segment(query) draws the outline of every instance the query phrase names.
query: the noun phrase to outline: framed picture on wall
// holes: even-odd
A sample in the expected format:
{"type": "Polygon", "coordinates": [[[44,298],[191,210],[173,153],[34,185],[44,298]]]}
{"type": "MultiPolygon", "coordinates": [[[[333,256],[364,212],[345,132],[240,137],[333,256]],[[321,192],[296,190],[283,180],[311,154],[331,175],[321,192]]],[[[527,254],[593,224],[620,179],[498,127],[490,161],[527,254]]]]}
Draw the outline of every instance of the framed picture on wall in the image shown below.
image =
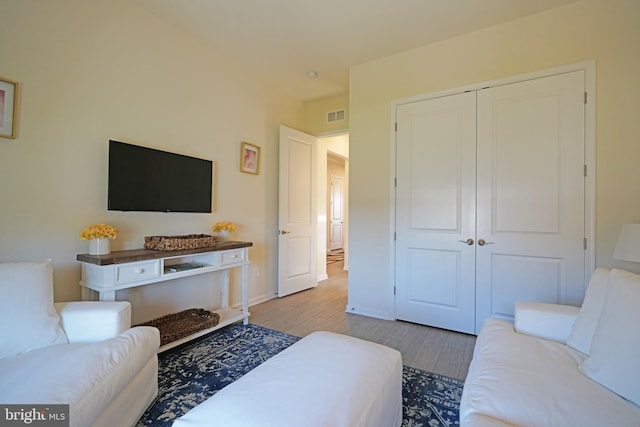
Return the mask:
{"type": "Polygon", "coordinates": [[[18,83],[4,78],[0,78],[0,137],[13,139],[16,138],[17,118],[17,101],[18,83]]]}
{"type": "Polygon", "coordinates": [[[260,158],[260,152],[261,148],[258,146],[248,142],[242,142],[241,148],[240,167],[241,172],[243,172],[257,175],[259,174],[260,158]]]}

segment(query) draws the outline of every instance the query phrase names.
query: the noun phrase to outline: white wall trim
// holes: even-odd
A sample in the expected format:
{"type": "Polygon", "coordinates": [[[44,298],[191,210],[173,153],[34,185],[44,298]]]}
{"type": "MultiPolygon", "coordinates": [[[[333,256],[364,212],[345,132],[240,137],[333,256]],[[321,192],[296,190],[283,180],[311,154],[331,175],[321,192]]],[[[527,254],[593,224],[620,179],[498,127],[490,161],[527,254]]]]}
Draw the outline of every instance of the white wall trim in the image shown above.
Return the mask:
{"type": "Polygon", "coordinates": [[[480,90],[486,88],[499,86],[561,74],[582,70],[586,71],[586,75],[593,72],[593,83],[595,83],[595,60],[591,60],[577,63],[564,65],[548,69],[545,69],[501,78],[450,89],[417,95],[392,101],[392,117],[395,117],[395,110],[398,105],[404,104],[453,95],[469,91],[480,90]]]}
{"type": "Polygon", "coordinates": [[[588,172],[585,178],[585,236],[587,239],[587,250],[585,254],[585,292],[590,276],[597,266],[596,255],[596,146],[596,60],[581,63],[585,72],[585,85],[587,93],[587,103],[585,107],[585,165],[587,165],[588,172]]]}
{"type": "MultiPolygon", "coordinates": [[[[248,302],[249,307],[277,298],[277,294],[265,294],[263,295],[251,298],[248,302]]],[[[240,304],[236,304],[237,306],[241,306],[240,304]]]]}
{"type": "Polygon", "coordinates": [[[391,285],[388,294],[390,311],[389,315],[396,321],[395,295],[396,281],[396,242],[395,238],[396,210],[396,195],[397,189],[396,185],[397,169],[397,144],[396,135],[397,113],[397,107],[402,102],[394,101],[391,106],[390,135],[391,140],[389,158],[391,162],[389,179],[391,191],[389,193],[390,197],[389,202],[390,209],[389,228],[390,232],[389,237],[389,245],[391,249],[389,256],[389,274],[388,281],[391,285]]]}
{"type": "Polygon", "coordinates": [[[377,318],[385,320],[396,320],[394,316],[390,316],[390,314],[384,311],[372,310],[367,308],[363,308],[352,305],[347,305],[346,310],[347,313],[362,315],[369,317],[377,318]]]}
{"type": "Polygon", "coordinates": [[[347,128],[348,129],[343,129],[339,130],[322,132],[313,135],[316,136],[314,137],[320,138],[336,136],[344,135],[348,135],[349,133],[349,129],[347,128]]]}

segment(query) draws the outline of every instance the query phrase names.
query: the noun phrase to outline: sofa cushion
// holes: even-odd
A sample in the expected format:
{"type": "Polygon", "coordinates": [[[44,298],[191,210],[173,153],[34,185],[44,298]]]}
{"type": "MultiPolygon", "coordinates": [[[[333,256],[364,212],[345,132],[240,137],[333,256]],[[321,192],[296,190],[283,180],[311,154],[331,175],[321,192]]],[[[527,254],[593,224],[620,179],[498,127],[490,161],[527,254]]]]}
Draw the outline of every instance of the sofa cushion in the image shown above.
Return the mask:
{"type": "Polygon", "coordinates": [[[54,404],[70,404],[70,418],[73,426],[91,426],[106,407],[121,393],[131,380],[156,354],[159,344],[159,331],[154,327],[135,327],[114,338],[101,342],[52,346],[17,355],[0,360],[0,401],[4,404],[22,404],[26,402],[54,404]]]}
{"type": "Polygon", "coordinates": [[[578,307],[557,304],[533,302],[517,301],[515,304],[514,325],[517,332],[562,343],[566,343],[572,328],[580,311],[578,307]]]}
{"type": "Polygon", "coordinates": [[[72,302],[56,303],[54,305],[60,316],[63,329],[70,343],[84,343],[101,341],[115,337],[131,327],[131,304],[127,301],[76,301],[72,302]]]}
{"type": "Polygon", "coordinates": [[[586,358],[584,354],[560,343],[516,333],[512,324],[498,319],[487,319],[477,339],[473,357],[465,383],[460,408],[460,426],[473,426],[479,415],[488,420],[495,419],[504,424],[522,426],[623,426],[640,425],[640,408],[621,398],[581,373],[577,366],[586,358]]]}
{"type": "Polygon", "coordinates": [[[67,339],[60,325],[60,317],[54,308],[53,299],[53,272],[50,260],[41,262],[0,263],[0,323],[6,326],[2,328],[0,343],[0,359],[48,346],[67,343],[67,339]]]}
{"type": "Polygon", "coordinates": [[[589,354],[593,337],[603,308],[606,296],[610,271],[609,269],[601,268],[597,268],[593,273],[581,308],[578,317],[574,323],[568,340],[567,345],[585,354],[589,354]]]}
{"type": "Polygon", "coordinates": [[[640,406],[640,276],[623,270],[613,269],[610,274],[609,287],[601,316],[593,338],[590,356],[581,364],[580,369],[590,378],[625,398],[640,406]]]}

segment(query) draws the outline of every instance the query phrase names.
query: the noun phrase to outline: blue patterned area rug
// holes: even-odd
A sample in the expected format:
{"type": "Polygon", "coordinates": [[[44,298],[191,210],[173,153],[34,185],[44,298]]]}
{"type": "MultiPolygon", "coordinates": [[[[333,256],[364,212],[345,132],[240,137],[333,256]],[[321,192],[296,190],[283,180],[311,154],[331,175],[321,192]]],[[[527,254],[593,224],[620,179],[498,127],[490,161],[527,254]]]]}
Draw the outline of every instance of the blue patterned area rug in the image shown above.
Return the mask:
{"type": "MultiPolygon", "coordinates": [[[[183,345],[159,354],[159,395],[138,422],[137,426],[169,426],[179,417],[249,371],[292,344],[300,338],[255,325],[235,324],[183,345]]],[[[459,425],[458,418],[458,411],[463,382],[455,379],[404,366],[403,373],[403,427],[431,427],[459,425]]]]}

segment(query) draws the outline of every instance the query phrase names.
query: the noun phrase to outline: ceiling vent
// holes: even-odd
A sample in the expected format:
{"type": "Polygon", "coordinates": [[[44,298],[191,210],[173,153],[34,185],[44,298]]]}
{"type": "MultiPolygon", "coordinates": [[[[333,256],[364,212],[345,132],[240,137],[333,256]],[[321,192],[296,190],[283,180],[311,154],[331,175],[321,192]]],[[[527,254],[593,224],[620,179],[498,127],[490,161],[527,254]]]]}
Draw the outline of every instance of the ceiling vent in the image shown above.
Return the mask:
{"type": "Polygon", "coordinates": [[[332,111],[327,113],[327,123],[333,123],[331,122],[341,121],[345,120],[345,111],[346,110],[342,109],[340,110],[332,111]]]}

